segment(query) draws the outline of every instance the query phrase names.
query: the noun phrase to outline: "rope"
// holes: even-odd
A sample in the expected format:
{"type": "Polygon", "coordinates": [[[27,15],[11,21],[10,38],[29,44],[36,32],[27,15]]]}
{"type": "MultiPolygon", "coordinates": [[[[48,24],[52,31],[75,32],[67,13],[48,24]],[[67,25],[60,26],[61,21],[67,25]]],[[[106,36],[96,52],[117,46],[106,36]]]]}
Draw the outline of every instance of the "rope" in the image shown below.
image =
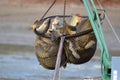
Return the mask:
{"type": "MultiPolygon", "coordinates": [[[[108,15],[104,12],[105,16],[106,19],[113,32],[115,36],[119,43],[120,43],[120,39],[117,34],[109,18],[108,19],[108,15]]],[[[101,4],[99,0],[97,0],[98,4],[102,10],[103,9],[104,9],[101,4]]]]}
{"type": "Polygon", "coordinates": [[[88,30],[81,32],[80,32],[76,34],[71,35],[67,35],[66,34],[65,39],[68,39],[78,37],[83,36],[92,32],[93,32],[93,29],[88,29],[88,30]]]}
{"type": "MultiPolygon", "coordinates": [[[[67,15],[65,14],[66,10],[66,0],[64,0],[64,9],[63,16],[67,15]]],[[[63,17],[63,21],[65,21],[65,17],[63,17]]]]}
{"type": "Polygon", "coordinates": [[[58,0],[54,0],[54,1],[47,10],[43,15],[40,20],[44,18],[46,15],[56,2],[58,0]]]}
{"type": "Polygon", "coordinates": [[[66,9],[66,0],[64,0],[64,6],[63,17],[64,15],[63,20],[63,36],[66,32],[66,24],[65,17],[66,13],[65,15],[66,9]]]}

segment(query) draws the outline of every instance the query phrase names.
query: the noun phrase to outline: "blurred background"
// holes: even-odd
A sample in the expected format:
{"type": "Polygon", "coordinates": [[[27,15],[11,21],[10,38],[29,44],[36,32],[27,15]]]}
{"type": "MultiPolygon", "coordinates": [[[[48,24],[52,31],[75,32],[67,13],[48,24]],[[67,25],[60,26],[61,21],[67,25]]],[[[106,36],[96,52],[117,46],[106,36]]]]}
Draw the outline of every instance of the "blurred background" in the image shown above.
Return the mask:
{"type": "MultiPolygon", "coordinates": [[[[40,19],[41,17],[45,12],[53,1],[54,0],[0,0],[0,80],[52,80],[52,77],[54,73],[54,71],[47,70],[40,66],[35,55],[34,50],[35,35],[31,29],[31,27],[35,20],[40,19]]],[[[99,47],[98,47],[94,57],[93,56],[92,60],[87,63],[80,65],[75,65],[69,64],[66,69],[61,68],[61,80],[83,80],[83,78],[90,78],[94,77],[97,78],[101,77],[100,66],[100,52],[99,47]]],[[[120,0],[100,0],[108,15],[119,38],[120,38],[120,0]]],[[[111,29],[108,25],[106,21],[104,21],[103,25],[103,29],[109,52],[112,56],[120,56],[120,44],[116,39],[111,29]]],[[[81,15],[87,15],[87,14],[83,5],[79,0],[67,0],[67,5],[66,14],[70,15],[73,14],[79,13],[81,15]]],[[[65,0],[57,0],[57,2],[47,15],[47,16],[54,15],[63,14],[63,1],[65,0]]]]}

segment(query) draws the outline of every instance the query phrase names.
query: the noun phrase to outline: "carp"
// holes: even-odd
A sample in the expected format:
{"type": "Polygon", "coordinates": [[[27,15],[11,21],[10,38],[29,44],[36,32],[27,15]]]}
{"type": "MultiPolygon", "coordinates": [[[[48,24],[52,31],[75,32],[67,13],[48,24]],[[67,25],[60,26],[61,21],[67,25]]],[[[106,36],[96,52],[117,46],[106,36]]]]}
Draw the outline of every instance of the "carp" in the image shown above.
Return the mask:
{"type": "MultiPolygon", "coordinates": [[[[38,59],[38,60],[43,67],[47,69],[54,70],[55,68],[56,61],[57,59],[57,55],[59,47],[60,37],[61,37],[63,33],[62,28],[64,28],[65,29],[62,25],[64,24],[58,21],[62,21],[61,20],[60,17],[56,17],[52,19],[51,20],[47,19],[43,21],[42,21],[41,25],[39,21],[35,22],[33,26],[34,27],[34,31],[37,36],[36,35],[35,48],[35,52],[38,59]],[[38,25],[39,23],[39,27],[37,27],[38,25]],[[46,26],[43,28],[41,27],[46,26]],[[54,35],[53,33],[54,30],[54,35]],[[60,20],[58,20],[59,18],[60,20]]],[[[67,63],[78,64],[82,64],[89,61],[93,56],[95,54],[97,43],[97,41],[93,31],[89,33],[81,36],[69,38],[64,40],[62,55],[61,60],[60,67],[66,67],[67,63]]],[[[91,23],[90,22],[88,18],[85,18],[79,17],[75,15],[70,21],[71,22],[66,22],[66,31],[66,35],[70,35],[75,34],[86,31],[87,30],[92,29],[91,23]]]]}

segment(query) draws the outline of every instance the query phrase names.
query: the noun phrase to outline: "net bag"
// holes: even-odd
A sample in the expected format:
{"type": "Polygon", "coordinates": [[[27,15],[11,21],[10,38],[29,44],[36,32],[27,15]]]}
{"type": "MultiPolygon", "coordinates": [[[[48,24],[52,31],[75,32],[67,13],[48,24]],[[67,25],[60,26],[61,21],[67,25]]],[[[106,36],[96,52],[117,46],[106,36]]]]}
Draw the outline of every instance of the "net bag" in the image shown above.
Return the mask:
{"type": "MultiPolygon", "coordinates": [[[[81,64],[89,61],[93,56],[95,52],[97,43],[93,30],[91,33],[83,35],[83,36],[71,38],[66,40],[65,43],[65,44],[64,48],[66,52],[67,60],[69,63],[77,64],[81,64]]],[[[89,29],[92,29],[91,25],[89,20],[87,19],[88,20],[84,20],[82,25],[80,24],[78,24],[77,28],[78,26],[77,31],[80,32],[85,31],[89,29]]]]}
{"type": "Polygon", "coordinates": [[[55,69],[56,60],[59,47],[60,37],[62,36],[63,32],[65,32],[67,36],[71,36],[73,37],[66,37],[63,48],[61,60],[61,67],[66,67],[67,63],[80,64],[87,62],[92,58],[95,52],[96,48],[96,46],[97,42],[93,31],[90,32],[81,36],[72,36],[73,35],[84,32],[84,31],[92,29],[89,19],[86,17],[74,16],[64,16],[65,17],[66,17],[66,27],[64,30],[62,20],[63,16],[51,16],[50,17],[44,18],[45,19],[38,21],[40,20],[35,21],[34,25],[33,23],[34,32],[35,32],[37,36],[36,35],[35,48],[35,52],[38,59],[38,60],[43,67],[48,69],[53,70],[55,69]]]}

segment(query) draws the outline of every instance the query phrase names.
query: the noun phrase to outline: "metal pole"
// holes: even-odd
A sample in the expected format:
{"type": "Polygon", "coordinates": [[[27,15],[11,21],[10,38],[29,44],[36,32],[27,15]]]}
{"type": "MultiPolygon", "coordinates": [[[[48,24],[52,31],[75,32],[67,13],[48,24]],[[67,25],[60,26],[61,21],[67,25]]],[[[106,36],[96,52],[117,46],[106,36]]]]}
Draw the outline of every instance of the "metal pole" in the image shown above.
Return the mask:
{"type": "Polygon", "coordinates": [[[63,44],[65,39],[65,36],[62,36],[60,42],[59,48],[57,56],[57,59],[55,67],[55,71],[54,75],[53,80],[58,80],[59,78],[59,72],[60,68],[61,58],[63,48],[63,44]]]}

